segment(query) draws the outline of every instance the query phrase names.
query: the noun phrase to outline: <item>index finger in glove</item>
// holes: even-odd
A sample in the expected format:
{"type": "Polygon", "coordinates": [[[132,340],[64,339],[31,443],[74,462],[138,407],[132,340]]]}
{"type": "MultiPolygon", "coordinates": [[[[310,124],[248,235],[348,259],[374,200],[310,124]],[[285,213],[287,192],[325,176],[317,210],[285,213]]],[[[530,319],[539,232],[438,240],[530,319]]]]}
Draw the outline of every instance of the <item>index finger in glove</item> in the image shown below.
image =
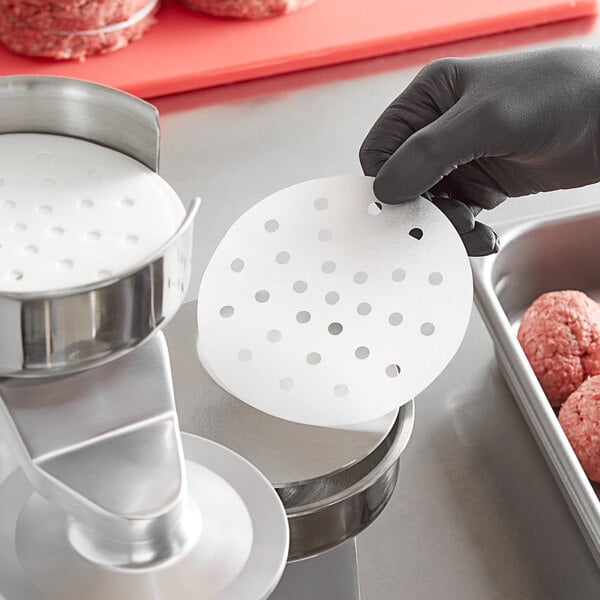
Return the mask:
{"type": "Polygon", "coordinates": [[[366,137],[360,149],[359,156],[364,173],[369,176],[375,176],[396,150],[414,133],[434,121],[458,101],[457,81],[458,61],[452,58],[435,60],[423,68],[407,87],[380,116],[366,137]]]}

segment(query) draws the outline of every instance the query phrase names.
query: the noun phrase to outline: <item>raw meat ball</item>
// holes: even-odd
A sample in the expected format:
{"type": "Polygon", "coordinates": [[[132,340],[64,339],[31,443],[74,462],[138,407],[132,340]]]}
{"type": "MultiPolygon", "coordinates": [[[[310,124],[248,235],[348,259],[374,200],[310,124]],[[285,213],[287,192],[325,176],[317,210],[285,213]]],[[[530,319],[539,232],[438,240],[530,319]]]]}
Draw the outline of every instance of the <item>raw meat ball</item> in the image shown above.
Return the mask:
{"type": "Polygon", "coordinates": [[[316,0],[181,0],[191,9],[217,16],[233,17],[251,19],[257,19],[282,15],[295,11],[312,3],[316,0]]]}
{"type": "Polygon", "coordinates": [[[0,0],[0,8],[17,19],[26,22],[30,28],[41,30],[52,30],[56,32],[78,32],[91,29],[98,29],[113,24],[125,21],[148,4],[148,0],[57,0],[53,1],[45,0],[0,0]]]}
{"type": "Polygon", "coordinates": [[[99,31],[89,35],[83,31],[78,31],[71,33],[52,30],[42,30],[32,27],[27,23],[16,18],[0,7],[0,40],[11,50],[16,53],[30,56],[60,59],[76,59],[82,61],[88,56],[94,54],[104,54],[118,50],[139,39],[156,21],[156,13],[159,6],[157,3],[153,10],[140,20],[124,28],[116,28],[109,26],[106,31],[99,31]]]}
{"type": "Polygon", "coordinates": [[[559,414],[559,421],[581,464],[587,476],[593,481],[600,482],[600,376],[589,377],[575,392],[573,392],[561,407],[559,414]]]}
{"type": "Polygon", "coordinates": [[[575,391],[588,376],[600,374],[600,306],[583,293],[578,291],[559,291],[544,294],[534,301],[524,315],[518,334],[518,339],[552,406],[559,407],[571,393],[575,391]]]}

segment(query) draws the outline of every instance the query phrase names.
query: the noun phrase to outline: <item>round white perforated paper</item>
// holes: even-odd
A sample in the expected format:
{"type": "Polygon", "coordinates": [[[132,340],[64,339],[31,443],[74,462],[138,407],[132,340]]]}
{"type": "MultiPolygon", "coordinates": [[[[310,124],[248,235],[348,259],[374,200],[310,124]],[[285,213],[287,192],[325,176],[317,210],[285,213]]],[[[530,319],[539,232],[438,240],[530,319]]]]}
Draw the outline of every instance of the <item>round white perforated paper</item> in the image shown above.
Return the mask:
{"type": "Polygon", "coordinates": [[[172,188],[154,172],[126,155],[89,142],[62,136],[35,134],[0,134],[0,291],[36,292],[60,289],[92,283],[122,273],[144,261],[173,235],[184,218],[184,207],[172,188]]]}
{"type": "Polygon", "coordinates": [[[472,280],[469,262],[461,240],[446,217],[424,198],[397,206],[381,206],[373,195],[371,177],[343,176],[305,182],[277,192],[251,208],[231,227],[208,265],[200,288],[198,308],[199,354],[209,373],[229,392],[258,409],[287,420],[316,425],[333,426],[354,424],[382,416],[413,398],[437,377],[458,349],[466,330],[472,306],[472,280]]]}

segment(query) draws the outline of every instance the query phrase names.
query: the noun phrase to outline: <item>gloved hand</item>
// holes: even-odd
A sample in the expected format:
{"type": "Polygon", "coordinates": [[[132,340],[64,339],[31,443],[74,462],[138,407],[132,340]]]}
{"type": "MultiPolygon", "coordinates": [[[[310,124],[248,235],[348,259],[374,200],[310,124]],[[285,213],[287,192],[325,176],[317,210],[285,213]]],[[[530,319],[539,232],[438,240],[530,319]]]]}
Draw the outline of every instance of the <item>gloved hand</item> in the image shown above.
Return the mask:
{"type": "Polygon", "coordinates": [[[492,209],[508,198],[559,189],[575,188],[600,181],[600,51],[588,48],[558,48],[548,50],[471,59],[442,58],[427,65],[379,118],[362,144],[360,159],[365,174],[375,176],[374,193],[383,202],[393,204],[425,195],[443,210],[461,235],[469,254],[475,256],[492,253],[498,250],[498,236],[488,227],[474,220],[481,209],[492,209]]]}

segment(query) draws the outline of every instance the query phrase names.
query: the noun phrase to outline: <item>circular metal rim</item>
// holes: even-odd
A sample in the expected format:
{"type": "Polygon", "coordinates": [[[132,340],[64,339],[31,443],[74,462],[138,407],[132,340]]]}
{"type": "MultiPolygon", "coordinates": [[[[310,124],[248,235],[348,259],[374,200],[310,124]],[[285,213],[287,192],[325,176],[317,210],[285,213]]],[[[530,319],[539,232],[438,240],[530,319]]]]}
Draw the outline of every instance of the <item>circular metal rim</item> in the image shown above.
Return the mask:
{"type": "Polygon", "coordinates": [[[39,133],[74,137],[95,143],[127,155],[158,173],[160,135],[157,110],[155,106],[129,93],[104,85],[69,77],[46,75],[13,75],[0,77],[0,98],[3,108],[0,118],[0,134],[11,133],[39,133]],[[75,118],[66,120],[60,116],[66,111],[75,118]],[[121,123],[127,121],[126,127],[116,127],[114,123],[121,123]]]}
{"type": "MultiPolygon", "coordinates": [[[[195,435],[182,432],[181,436],[186,460],[198,463],[212,471],[231,485],[243,500],[251,517],[254,534],[253,539],[253,548],[258,548],[259,552],[252,553],[237,578],[227,587],[215,596],[212,600],[238,600],[243,597],[252,600],[263,600],[269,597],[278,584],[286,565],[289,546],[289,528],[284,509],[271,484],[257,468],[245,459],[226,447],[195,435]],[[249,581],[256,582],[258,568],[263,572],[264,588],[259,591],[260,596],[248,596],[249,581]],[[263,493],[257,494],[257,489],[263,493]]],[[[1,486],[12,477],[19,468],[11,470],[0,483],[1,486]]],[[[24,476],[20,479],[31,491],[31,487],[24,476]]],[[[18,600],[7,597],[0,593],[0,600],[18,600]]],[[[30,497],[30,492],[24,497],[25,503],[30,497]]]]}
{"type": "Polygon", "coordinates": [[[133,276],[142,271],[161,259],[173,245],[189,231],[193,224],[201,203],[200,197],[195,197],[181,224],[173,235],[144,261],[124,271],[120,274],[104,278],[92,283],[41,292],[0,292],[0,299],[5,298],[18,301],[37,300],[43,301],[58,298],[66,298],[84,293],[95,292],[104,287],[108,287],[113,284],[133,276]]]}
{"type": "MultiPolygon", "coordinates": [[[[230,449],[210,440],[191,434],[182,432],[181,436],[185,459],[198,463],[216,473],[234,488],[245,503],[252,520],[254,535],[253,543],[280,556],[271,584],[262,597],[255,599],[260,600],[268,598],[278,584],[286,565],[290,540],[288,523],[284,507],[268,479],[251,463],[230,449]],[[232,472],[224,473],[222,459],[226,458],[230,463],[231,469],[235,471],[236,479],[226,477],[232,472]],[[247,486],[245,490],[246,497],[235,484],[240,485],[239,474],[254,481],[244,481],[247,486]],[[268,528],[272,530],[279,528],[270,541],[263,535],[268,528]],[[274,551],[274,546],[278,535],[282,552],[274,551]],[[265,492],[260,499],[256,497],[256,489],[261,489],[265,492]],[[212,464],[209,458],[209,452],[214,452],[213,458],[218,457],[212,464]],[[252,506],[249,505],[248,495],[252,496],[252,506]],[[257,533],[262,535],[257,540],[257,533]],[[260,488],[253,487],[258,484],[260,488]]],[[[247,580],[255,580],[257,568],[265,568],[264,558],[257,558],[252,552],[246,564],[234,583],[218,595],[218,600],[237,600],[246,596],[248,587],[247,580]]]]}
{"type": "MultiPolygon", "coordinates": [[[[320,509],[326,508],[366,490],[384,474],[398,459],[408,444],[414,425],[414,399],[409,402],[401,407],[396,421],[398,425],[390,430],[390,434],[368,455],[348,468],[333,472],[329,477],[357,470],[380,448],[384,445],[391,434],[396,436],[382,458],[375,467],[349,487],[340,492],[317,501],[295,507],[285,508],[289,517],[301,517],[308,514],[312,514],[320,509]]],[[[318,478],[319,483],[325,478],[318,478]]]]}
{"type": "MultiPolygon", "coordinates": [[[[401,407],[396,426],[392,430],[395,437],[375,466],[365,475],[343,490],[323,499],[291,507],[286,509],[291,532],[290,552],[287,562],[293,562],[314,557],[338,546],[348,539],[357,535],[366,529],[379,515],[388,504],[397,482],[400,456],[408,444],[414,425],[414,400],[401,407]],[[323,525],[318,519],[322,516],[325,522],[342,512],[347,515],[342,527],[330,535],[328,540],[320,536],[312,543],[309,536],[294,536],[294,530],[309,531],[313,528],[323,525]],[[360,495],[369,505],[368,518],[364,518],[364,513],[356,509],[355,504],[360,495]],[[379,496],[367,498],[379,486],[379,496]],[[327,512],[334,513],[331,517],[323,517],[327,512]],[[352,514],[357,515],[356,521],[351,519],[352,514]]],[[[387,443],[384,439],[374,451],[374,454],[387,443]]],[[[368,462],[369,456],[362,463],[368,462]]]]}
{"type": "MultiPolygon", "coordinates": [[[[367,493],[379,483],[383,483],[387,480],[391,481],[392,483],[385,493],[380,496],[379,501],[374,510],[369,515],[368,519],[353,527],[347,527],[343,535],[318,544],[304,545],[298,543],[294,544],[293,533],[293,529],[295,520],[290,521],[290,526],[292,538],[288,559],[288,563],[293,563],[317,557],[345,543],[348,539],[356,537],[366,529],[376,520],[386,507],[395,489],[397,483],[399,468],[399,460],[391,466],[387,472],[368,489],[365,493],[367,493]]],[[[319,515],[321,513],[310,514],[298,520],[312,520],[315,515],[319,515]]],[[[327,510],[334,510],[335,506],[330,506],[320,512],[327,510]]]]}
{"type": "Polygon", "coordinates": [[[0,293],[0,316],[12,315],[14,323],[0,346],[0,377],[39,378],[74,373],[110,362],[139,347],[175,316],[187,292],[191,275],[190,262],[194,220],[201,200],[195,199],[184,220],[174,235],[145,262],[118,276],[88,285],[46,292],[0,293]],[[69,348],[57,337],[60,331],[55,329],[53,321],[63,319],[72,313],[81,314],[81,310],[71,311],[86,304],[92,306],[105,301],[104,311],[99,313],[108,324],[104,339],[96,330],[96,311],[88,311],[87,316],[71,325],[77,336],[75,340],[82,352],[75,358],[63,355],[69,348]],[[138,322],[133,324],[124,323],[113,330],[106,315],[130,314],[133,308],[139,309],[141,300],[147,310],[139,313],[138,322]],[[185,260],[178,259],[178,273],[163,270],[165,262],[174,253],[183,253],[185,260]],[[23,333],[32,322],[41,328],[38,335],[28,336],[23,333]],[[182,280],[181,288],[167,288],[167,281],[172,277],[182,280]],[[85,339],[86,332],[94,332],[94,336],[85,339]],[[102,340],[99,348],[93,344],[98,340],[102,340]],[[161,299],[159,305],[155,304],[154,297],[161,299]],[[90,348],[84,346],[89,342],[90,348]]]}

